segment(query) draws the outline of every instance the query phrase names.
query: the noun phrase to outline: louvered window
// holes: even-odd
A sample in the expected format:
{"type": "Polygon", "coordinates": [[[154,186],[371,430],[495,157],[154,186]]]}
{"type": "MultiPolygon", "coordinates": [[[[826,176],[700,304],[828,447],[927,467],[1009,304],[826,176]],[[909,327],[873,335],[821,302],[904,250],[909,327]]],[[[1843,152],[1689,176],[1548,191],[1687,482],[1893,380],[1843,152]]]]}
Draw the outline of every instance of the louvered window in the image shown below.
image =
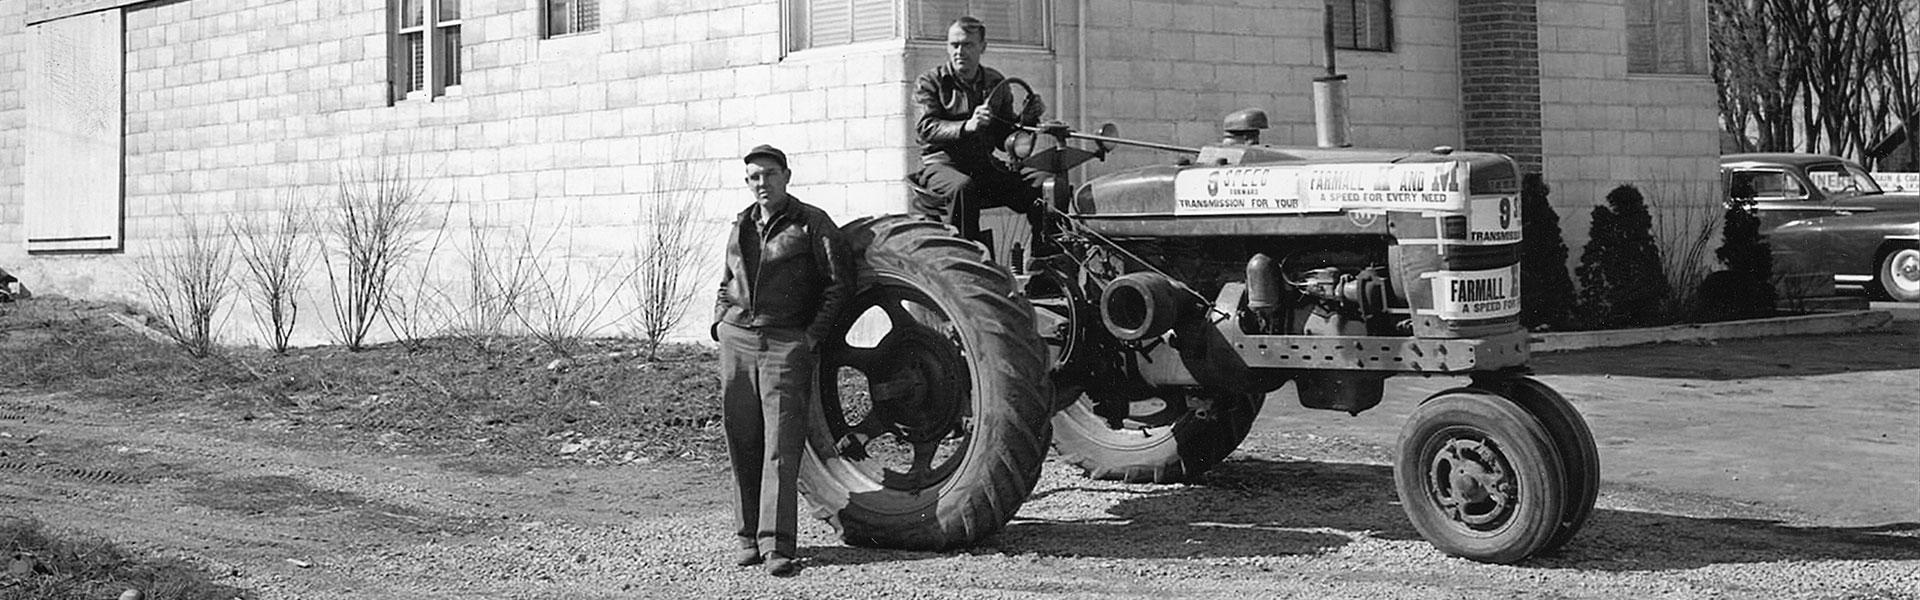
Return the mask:
{"type": "Polygon", "coordinates": [[[544,34],[549,37],[597,31],[599,27],[599,0],[543,0],[543,15],[544,34]]]}
{"type": "Polygon", "coordinates": [[[1392,20],[1390,0],[1335,0],[1330,3],[1333,35],[1335,47],[1341,49],[1379,51],[1392,51],[1392,20]]]}
{"type": "Polygon", "coordinates": [[[1047,14],[1042,0],[907,0],[911,6],[913,39],[945,42],[947,30],[953,21],[963,16],[972,16],[985,23],[989,46],[1021,46],[1044,47],[1046,43],[1047,14]]]}
{"type": "Polygon", "coordinates": [[[1632,73],[1655,74],[1702,74],[1706,72],[1704,41],[1708,36],[1704,26],[1704,4],[1682,0],[1630,0],[1626,3],[1627,27],[1628,72],[1632,73]]]}
{"type": "Polygon", "coordinates": [[[788,50],[795,50],[834,46],[862,42],[901,38],[899,0],[791,0],[788,5],[792,30],[788,32],[788,50]]]}
{"type": "Polygon", "coordinates": [[[441,96],[459,88],[463,68],[461,34],[461,8],[459,0],[391,0],[394,29],[393,44],[393,101],[441,96]]]}
{"type": "Polygon", "coordinates": [[[787,33],[789,51],[873,41],[908,38],[919,40],[944,41],[947,27],[958,17],[972,15],[987,25],[989,45],[1042,47],[1046,44],[1047,14],[1045,0],[788,0],[790,29],[787,33]]]}

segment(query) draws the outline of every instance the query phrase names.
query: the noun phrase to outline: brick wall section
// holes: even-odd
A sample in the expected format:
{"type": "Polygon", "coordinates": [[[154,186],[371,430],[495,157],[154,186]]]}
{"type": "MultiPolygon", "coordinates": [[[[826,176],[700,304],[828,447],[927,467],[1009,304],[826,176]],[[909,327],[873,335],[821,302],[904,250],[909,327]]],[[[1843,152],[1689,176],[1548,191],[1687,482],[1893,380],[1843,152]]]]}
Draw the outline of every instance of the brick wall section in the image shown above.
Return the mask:
{"type": "MultiPolygon", "coordinates": [[[[1087,30],[1088,71],[1085,83],[1088,124],[1115,121],[1126,137],[1195,146],[1219,140],[1221,119],[1228,113],[1248,106],[1266,109],[1272,126],[1263,137],[1269,144],[1310,145],[1315,143],[1311,81],[1323,73],[1321,1],[1254,3],[1232,0],[1090,0],[1087,30]]],[[[1460,117],[1453,2],[1394,2],[1396,48],[1391,52],[1339,51],[1338,70],[1349,75],[1352,142],[1357,146],[1419,149],[1460,143],[1460,117]]],[[[1128,148],[1095,170],[1172,160],[1170,154],[1128,148]]],[[[1059,60],[1071,77],[1077,50],[1071,27],[1060,29],[1059,60]]],[[[1056,23],[1069,24],[1074,16],[1071,2],[1056,2],[1056,23]]]]}
{"type": "Polygon", "coordinates": [[[1465,149],[1505,153],[1512,157],[1524,171],[1539,172],[1541,165],[1541,113],[1539,49],[1535,0],[1459,0],[1460,63],[1462,128],[1465,149]]]}
{"type": "Polygon", "coordinates": [[[1649,199],[1656,216],[1677,232],[1694,229],[1720,216],[1719,200],[1717,104],[1714,85],[1708,75],[1630,75],[1626,68],[1624,0],[1544,0],[1539,3],[1541,86],[1542,166],[1575,263],[1587,238],[1591,207],[1604,202],[1605,194],[1620,183],[1635,183],[1649,199]]]}
{"type": "MultiPolygon", "coordinates": [[[[214,219],[324,203],[344,171],[377,156],[410,162],[433,175],[437,212],[456,241],[439,255],[457,256],[467,222],[480,222],[497,242],[516,230],[563,234],[555,243],[571,265],[601,273],[618,267],[662,181],[691,172],[711,223],[723,220],[748,202],[738,182],[738,152],[756,143],[780,144],[792,153],[796,193],[841,218],[903,210],[903,176],[916,165],[908,88],[915,73],[942,60],[938,45],[889,42],[781,55],[780,3],[769,0],[602,2],[602,31],[553,40],[537,35],[537,3],[518,0],[465,0],[466,72],[458,97],[388,106],[384,0],[329,2],[258,0],[177,0],[127,8],[127,238],[125,255],[25,256],[21,240],[24,2],[0,2],[0,266],[20,272],[40,290],[99,299],[136,299],[131,268],[193,218],[214,219]]],[[[1456,2],[1396,2],[1394,52],[1340,51],[1340,70],[1350,75],[1353,140],[1359,146],[1415,149],[1535,137],[1536,165],[1546,173],[1573,247],[1585,240],[1585,211],[1614,184],[1632,181],[1704,207],[1717,193],[1713,90],[1706,77],[1630,77],[1625,73],[1623,0],[1463,0],[1456,2]],[[1464,124],[1510,121],[1517,115],[1496,107],[1483,119],[1462,108],[1499,95],[1463,97],[1461,37],[1462,17],[1481,24],[1479,11],[1538,5],[1535,130],[1476,129],[1470,141],[1464,124]]],[[[1215,141],[1223,114],[1249,105],[1265,108],[1272,118],[1269,143],[1312,145],[1311,80],[1321,73],[1319,2],[1253,3],[1242,0],[1090,0],[1084,30],[1072,2],[1053,2],[1054,49],[990,48],[986,63],[1032,82],[1059,115],[1077,123],[1117,122],[1128,137],[1192,145],[1215,141]],[[1088,51],[1085,81],[1078,77],[1080,35],[1088,51]]],[[[1090,174],[1174,158],[1158,151],[1127,149],[1089,168],[1090,174]]],[[[229,318],[228,340],[253,339],[243,310],[229,318]]],[[[323,278],[309,280],[307,306],[326,307],[323,278]]],[[[324,339],[316,318],[302,332],[303,342],[324,339]]],[[[1495,77],[1496,92],[1511,94],[1512,82],[1495,77]]]]}
{"type": "MultiPolygon", "coordinates": [[[[0,262],[35,283],[38,290],[93,298],[138,300],[131,268],[178,233],[188,218],[219,223],[229,216],[324,205],[344,174],[380,157],[406,164],[431,180],[431,227],[417,235],[441,246],[429,280],[449,283],[458,274],[469,222],[482,226],[490,245],[510,245],[530,231],[578,281],[611,281],[629,259],[644,219],[643,205],[663,198],[658,186],[690,174],[715,229],[750,200],[739,181],[739,154],[756,143],[778,144],[791,151],[795,194],[845,220],[866,213],[900,211],[908,149],[905,62],[897,45],[781,55],[779,3],[762,0],[633,3],[602,0],[599,32],[548,40],[538,35],[536,1],[468,0],[462,3],[466,67],[460,94],[436,100],[387,103],[386,1],[329,2],[258,0],[182,0],[127,8],[126,252],[121,255],[24,256],[20,237],[22,141],[16,127],[0,128],[0,262]]],[[[21,2],[0,2],[0,82],[20,81],[21,2]]],[[[318,317],[328,305],[324,278],[316,271],[307,285],[309,311],[299,341],[324,341],[318,317]]],[[[235,311],[223,336],[234,343],[257,339],[245,310],[235,311]]],[[[0,90],[0,119],[18,119],[17,84],[0,90]]],[[[704,335],[704,304],[698,301],[687,334],[704,335]]]]}
{"type": "Polygon", "coordinates": [[[19,25],[25,18],[26,2],[0,2],[0,246],[12,246],[12,253],[0,249],[0,267],[13,272],[23,269],[24,262],[17,254],[24,248],[24,233],[22,227],[24,188],[24,137],[6,132],[19,132],[25,129],[22,89],[25,85],[24,66],[27,36],[19,25]]]}

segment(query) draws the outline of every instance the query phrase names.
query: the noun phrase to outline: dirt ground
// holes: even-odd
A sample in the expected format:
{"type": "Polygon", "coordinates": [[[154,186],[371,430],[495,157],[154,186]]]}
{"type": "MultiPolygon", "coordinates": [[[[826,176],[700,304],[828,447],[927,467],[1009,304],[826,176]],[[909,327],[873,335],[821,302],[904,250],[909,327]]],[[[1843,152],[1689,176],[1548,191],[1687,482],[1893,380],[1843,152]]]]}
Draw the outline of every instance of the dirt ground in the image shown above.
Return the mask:
{"type": "Polygon", "coordinates": [[[98,392],[0,390],[0,516],[32,516],[56,528],[97,535],[154,555],[183,558],[255,598],[629,598],[642,597],[915,598],[1920,598],[1920,396],[1920,328],[1905,323],[1895,332],[1566,353],[1537,357],[1536,369],[1585,411],[1602,449],[1603,485],[1593,521],[1563,551],[1515,567],[1478,564],[1438,554],[1412,530],[1395,499],[1389,465],[1399,420],[1417,399],[1452,383],[1447,379],[1395,378],[1383,406],[1357,417],[1300,408],[1283,389],[1239,453],[1195,485],[1136,485],[1089,481],[1054,461],[1016,520],[981,547],[952,554],[846,548],[820,521],[803,524],[801,575],[785,580],[724,564],[729,503],[724,463],[669,459],[502,467],[479,448],[400,453],[373,444],[331,442],[325,427],[290,432],[277,419],[241,418],[226,409],[132,410],[98,392]]]}

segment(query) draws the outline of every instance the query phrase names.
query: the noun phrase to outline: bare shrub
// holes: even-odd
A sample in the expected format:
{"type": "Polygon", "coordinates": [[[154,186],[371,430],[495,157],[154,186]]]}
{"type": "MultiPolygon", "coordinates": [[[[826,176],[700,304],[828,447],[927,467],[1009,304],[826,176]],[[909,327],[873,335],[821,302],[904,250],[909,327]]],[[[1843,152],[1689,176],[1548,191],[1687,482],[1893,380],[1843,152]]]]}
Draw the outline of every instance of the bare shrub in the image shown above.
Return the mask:
{"type": "MultiPolygon", "coordinates": [[[[533,262],[530,253],[515,254],[503,251],[489,243],[488,226],[469,215],[467,225],[467,245],[460,255],[463,265],[465,296],[455,308],[449,334],[466,341],[476,349],[487,350],[495,340],[508,333],[507,328],[530,293],[533,262]]],[[[508,239],[527,239],[524,233],[507,226],[505,232],[508,239]]]]}
{"type": "Polygon", "coordinates": [[[136,277],[150,307],[160,318],[163,332],[189,354],[197,358],[207,357],[215,351],[214,331],[218,312],[234,289],[232,274],[233,250],[230,239],[219,234],[199,217],[180,213],[178,236],[157,244],[158,252],[141,261],[137,269],[136,277]]]}
{"type": "Polygon", "coordinates": [[[1683,185],[1676,182],[1663,182],[1648,190],[1654,197],[1650,204],[1655,205],[1655,241],[1660,253],[1663,273],[1670,291],[1663,304],[1663,312],[1669,322],[1680,321],[1696,313],[1702,283],[1715,266],[1713,244],[1719,234],[1724,208],[1720,202],[1704,202],[1700,200],[1713,198],[1716,189],[1708,185],[1683,185]]]}
{"type": "Polygon", "coordinates": [[[451,202],[441,214],[436,226],[429,226],[428,231],[419,233],[415,243],[415,254],[419,255],[419,260],[408,260],[399,267],[401,278],[394,283],[403,285],[390,290],[381,318],[397,341],[410,350],[418,350],[425,341],[449,330],[454,319],[455,303],[444,287],[435,281],[435,269],[446,240],[446,218],[451,206],[451,202]]]}
{"type": "Polygon", "coordinates": [[[353,350],[364,349],[369,332],[391,299],[394,276],[397,270],[418,247],[420,242],[413,234],[424,217],[425,180],[415,172],[415,167],[404,160],[380,158],[343,170],[329,209],[326,236],[322,237],[322,258],[325,265],[330,296],[333,302],[331,318],[336,340],[353,350]]]}
{"type": "Polygon", "coordinates": [[[625,314],[605,318],[617,302],[620,290],[634,278],[637,269],[607,269],[597,273],[576,264],[571,237],[557,258],[553,244],[559,233],[557,229],[536,247],[530,232],[522,238],[522,255],[527,261],[526,295],[513,314],[531,335],[556,356],[569,359],[581,340],[605,328],[610,322],[625,319],[625,314]]]}
{"type": "Polygon", "coordinates": [[[681,324],[696,298],[706,289],[704,274],[711,262],[710,247],[714,228],[702,221],[703,193],[710,180],[706,172],[695,169],[702,162],[691,160],[675,160],[664,177],[655,182],[652,197],[644,205],[638,245],[634,252],[637,263],[632,287],[638,332],[647,342],[647,361],[657,360],[660,343],[681,324]]]}
{"type": "Polygon", "coordinates": [[[299,317],[299,296],[313,257],[313,243],[309,236],[313,229],[311,212],[294,209],[298,202],[288,193],[281,209],[270,215],[255,213],[228,220],[227,228],[246,267],[243,289],[253,308],[254,319],[270,350],[282,355],[288,350],[292,333],[299,317]]]}

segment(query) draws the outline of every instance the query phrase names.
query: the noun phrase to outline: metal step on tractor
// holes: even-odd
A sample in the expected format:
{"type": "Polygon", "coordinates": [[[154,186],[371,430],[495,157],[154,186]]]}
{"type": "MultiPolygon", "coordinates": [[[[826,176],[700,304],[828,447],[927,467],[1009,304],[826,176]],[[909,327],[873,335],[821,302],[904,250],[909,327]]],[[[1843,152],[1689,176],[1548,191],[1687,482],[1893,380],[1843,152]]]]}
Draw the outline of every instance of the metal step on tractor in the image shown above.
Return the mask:
{"type": "MultiPolygon", "coordinates": [[[[1466,376],[1466,383],[1424,399],[1400,432],[1393,474],[1399,499],[1416,529],[1439,550],[1478,561],[1510,563],[1553,550],[1573,537],[1590,515],[1598,485],[1598,454],[1585,420],[1559,393],[1527,375],[1528,333],[1520,324],[1520,220],[1517,166],[1504,155],[1441,149],[1413,152],[1228,144],[1189,148],[1119,138],[1110,125],[1091,135],[1057,122],[1023,127],[1010,147],[1014,161],[1055,173],[1041,237],[1060,251],[995,262],[988,247],[942,224],[902,215],[865,218],[846,224],[858,265],[858,291],[836,337],[822,344],[821,396],[800,489],[850,545],[946,550],[976,542],[1007,524],[1035,486],[1048,445],[1091,477],[1139,482],[1189,481],[1224,460],[1247,435],[1268,394],[1291,382],[1304,407],[1357,414],[1379,404],[1387,380],[1400,373],[1466,376]],[[1116,145],[1144,146],[1188,155],[1176,164],[1133,168],[1070,185],[1071,169],[1104,155],[1116,145]]],[[[1017,116],[1021,93],[995,91],[996,114],[1017,116]]]]}

